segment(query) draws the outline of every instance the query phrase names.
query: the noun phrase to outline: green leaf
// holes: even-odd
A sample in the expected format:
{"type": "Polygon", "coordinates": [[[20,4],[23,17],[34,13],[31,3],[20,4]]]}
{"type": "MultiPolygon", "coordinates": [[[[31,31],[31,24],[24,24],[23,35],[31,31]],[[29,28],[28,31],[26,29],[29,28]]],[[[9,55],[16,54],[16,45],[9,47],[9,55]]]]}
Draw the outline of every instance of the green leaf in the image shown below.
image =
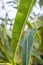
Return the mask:
{"type": "Polygon", "coordinates": [[[9,55],[1,43],[0,41],[0,50],[3,56],[2,55],[2,58],[0,54],[0,58],[6,59],[8,59],[6,60],[10,62],[8,63],[12,63],[12,60],[9,56],[9,55]],[[3,57],[4,55],[4,58],[3,57]]]}
{"type": "Polygon", "coordinates": [[[33,49],[31,54],[37,58],[37,59],[41,59],[40,55],[34,50],[33,49]]]}
{"type": "Polygon", "coordinates": [[[41,56],[34,50],[33,49],[31,53],[34,57],[35,55],[35,57],[39,63],[43,64],[43,59],[41,59],[41,56]]]}
{"type": "Polygon", "coordinates": [[[12,38],[12,32],[6,28],[6,35],[10,38],[12,38]]]}
{"type": "Polygon", "coordinates": [[[2,60],[4,62],[10,62],[8,60],[1,51],[0,49],[0,64],[2,60]]]}
{"type": "Polygon", "coordinates": [[[41,1],[39,3],[40,7],[43,6],[43,0],[39,0],[41,1]]]}
{"type": "Polygon", "coordinates": [[[0,27],[1,29],[0,35],[1,41],[5,49],[6,47],[8,50],[9,46],[9,41],[11,38],[11,32],[8,30],[7,29],[5,25],[2,25],[2,27],[0,27]],[[10,38],[10,39],[9,40],[9,38],[10,38]]]}
{"type": "Polygon", "coordinates": [[[35,57],[34,61],[34,65],[38,65],[37,59],[35,57]]]}
{"type": "Polygon", "coordinates": [[[0,63],[9,63],[9,61],[7,59],[0,57],[0,63]]]}
{"type": "Polygon", "coordinates": [[[11,32],[8,30],[7,29],[5,25],[4,24],[1,28],[0,26],[0,58],[5,59],[6,59],[8,63],[8,60],[11,64],[13,60],[12,61],[13,57],[13,54],[11,53],[10,46],[10,42],[11,36],[11,32]],[[9,40],[9,38],[10,38],[10,39],[9,40]],[[2,55],[3,55],[3,56],[2,57],[2,55]]]}
{"type": "Polygon", "coordinates": [[[16,49],[17,44],[21,38],[24,27],[29,14],[30,14],[31,11],[34,4],[35,4],[36,0],[20,0],[20,2],[17,13],[16,17],[14,22],[12,35],[11,48],[14,54],[16,49]]]}
{"type": "Polygon", "coordinates": [[[34,43],[36,33],[36,29],[31,30],[30,32],[28,32],[24,38],[22,45],[22,65],[28,65],[29,60],[31,52],[33,45],[33,41],[34,43]]]}
{"type": "Polygon", "coordinates": [[[6,63],[9,61],[6,62],[6,60],[2,60],[1,58],[0,63],[6,63]]]}

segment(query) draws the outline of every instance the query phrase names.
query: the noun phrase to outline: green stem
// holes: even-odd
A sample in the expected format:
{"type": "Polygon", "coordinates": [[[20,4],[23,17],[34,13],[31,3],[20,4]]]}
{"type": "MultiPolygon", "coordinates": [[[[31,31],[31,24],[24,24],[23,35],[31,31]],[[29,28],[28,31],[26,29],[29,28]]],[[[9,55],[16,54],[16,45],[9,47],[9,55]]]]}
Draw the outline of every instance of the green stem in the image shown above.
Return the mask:
{"type": "Polygon", "coordinates": [[[27,20],[27,24],[31,30],[33,27],[33,25],[28,21],[27,20]]]}
{"type": "Polygon", "coordinates": [[[41,28],[41,32],[40,30],[41,34],[41,40],[40,49],[43,54],[43,25],[41,28]]]}

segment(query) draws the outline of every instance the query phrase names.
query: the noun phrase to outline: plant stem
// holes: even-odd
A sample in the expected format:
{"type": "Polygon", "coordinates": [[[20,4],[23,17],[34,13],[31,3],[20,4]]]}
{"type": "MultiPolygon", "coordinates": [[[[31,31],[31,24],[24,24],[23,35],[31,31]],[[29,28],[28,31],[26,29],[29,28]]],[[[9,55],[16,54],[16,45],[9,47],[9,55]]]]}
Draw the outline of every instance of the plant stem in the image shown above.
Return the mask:
{"type": "Polygon", "coordinates": [[[30,29],[34,28],[32,24],[28,21],[27,20],[27,25],[28,25],[30,29]]]}
{"type": "Polygon", "coordinates": [[[41,33],[41,40],[40,49],[43,54],[43,26],[42,26],[40,31],[41,33]]]}

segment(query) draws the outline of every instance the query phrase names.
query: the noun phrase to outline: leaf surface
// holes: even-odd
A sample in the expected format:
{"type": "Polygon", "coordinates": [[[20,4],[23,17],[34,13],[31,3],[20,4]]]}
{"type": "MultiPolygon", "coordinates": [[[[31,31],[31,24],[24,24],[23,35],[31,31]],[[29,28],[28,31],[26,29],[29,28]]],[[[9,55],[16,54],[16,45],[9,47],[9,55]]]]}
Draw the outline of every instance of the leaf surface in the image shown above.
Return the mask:
{"type": "Polygon", "coordinates": [[[21,0],[19,5],[16,17],[14,22],[12,35],[11,48],[13,52],[14,53],[15,53],[16,47],[18,42],[20,41],[24,27],[29,14],[30,14],[31,11],[34,4],[35,4],[36,0],[21,0]]]}
{"type": "Polygon", "coordinates": [[[24,38],[22,45],[23,43],[22,48],[22,65],[28,65],[29,60],[32,48],[34,40],[35,40],[36,30],[37,29],[34,29],[29,32],[27,34],[24,38]]]}

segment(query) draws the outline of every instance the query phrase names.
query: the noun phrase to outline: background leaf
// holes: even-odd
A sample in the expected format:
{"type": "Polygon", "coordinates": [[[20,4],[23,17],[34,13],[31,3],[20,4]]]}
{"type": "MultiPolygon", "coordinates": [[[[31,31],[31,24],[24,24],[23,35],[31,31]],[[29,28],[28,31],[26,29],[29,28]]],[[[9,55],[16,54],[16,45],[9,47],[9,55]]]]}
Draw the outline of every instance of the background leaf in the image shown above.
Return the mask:
{"type": "Polygon", "coordinates": [[[34,40],[35,40],[36,30],[37,29],[34,29],[29,32],[27,34],[24,38],[22,45],[22,65],[28,65],[28,64],[30,57],[31,52],[34,40]]]}

